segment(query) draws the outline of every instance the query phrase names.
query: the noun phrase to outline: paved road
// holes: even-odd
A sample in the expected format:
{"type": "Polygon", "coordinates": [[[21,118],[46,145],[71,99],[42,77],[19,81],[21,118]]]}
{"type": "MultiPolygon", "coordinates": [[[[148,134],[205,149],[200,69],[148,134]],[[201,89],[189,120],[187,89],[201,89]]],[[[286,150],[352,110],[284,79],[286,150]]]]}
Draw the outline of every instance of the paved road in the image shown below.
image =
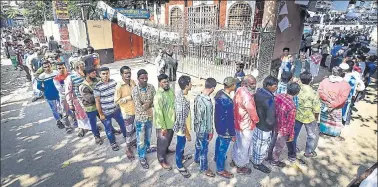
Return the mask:
{"type": "MultiPolygon", "coordinates": [[[[81,139],[74,134],[68,135],[63,131],[57,128],[46,102],[42,100],[32,103],[30,85],[25,80],[23,72],[6,69],[10,65],[4,62],[1,68],[1,166],[1,186],[117,186],[241,186],[346,186],[353,177],[376,162],[377,158],[377,123],[376,119],[377,111],[377,95],[373,88],[369,88],[369,94],[366,101],[362,101],[356,105],[359,111],[355,113],[352,124],[344,129],[343,134],[346,138],[346,142],[338,142],[330,138],[323,138],[319,139],[318,157],[314,159],[305,159],[308,166],[288,166],[282,169],[273,168],[273,172],[267,175],[255,170],[248,176],[236,175],[234,179],[226,180],[218,176],[212,179],[202,176],[199,172],[199,166],[191,161],[185,164],[193,175],[190,179],[184,179],[176,170],[166,171],[159,166],[155,153],[147,156],[151,168],[147,171],[142,169],[136,161],[131,162],[127,160],[123,149],[117,152],[112,151],[107,140],[100,146],[96,146],[91,132],[81,139]],[[69,164],[62,168],[63,163],[69,164]]],[[[133,77],[135,78],[137,69],[144,68],[150,73],[150,82],[155,85],[157,84],[154,66],[134,61],[126,61],[110,65],[112,77],[119,80],[118,68],[123,65],[129,65],[133,70],[133,77]]],[[[211,159],[214,154],[214,140],[210,142],[209,157],[209,167],[215,171],[215,164],[211,159]]],[[[303,130],[299,139],[299,147],[304,150],[305,131],[303,130]]],[[[189,142],[186,149],[186,153],[194,153],[194,142],[189,142]]],[[[126,146],[120,135],[116,139],[121,143],[121,147],[126,146]]],[[[174,156],[172,155],[167,158],[170,163],[174,164],[174,156]]],[[[231,168],[226,163],[226,168],[236,174],[236,169],[231,168]]],[[[287,159],[286,149],[282,155],[283,160],[287,159]]],[[[200,88],[193,89],[194,94],[199,92],[200,88]]],[[[156,143],[155,132],[151,142],[156,143]]],[[[176,145],[176,139],[174,139],[171,148],[176,145]]],[[[106,138],[105,134],[101,131],[101,137],[106,138]]],[[[298,154],[303,159],[303,151],[298,154]]],[[[196,84],[202,82],[195,79],[196,84]]]]}

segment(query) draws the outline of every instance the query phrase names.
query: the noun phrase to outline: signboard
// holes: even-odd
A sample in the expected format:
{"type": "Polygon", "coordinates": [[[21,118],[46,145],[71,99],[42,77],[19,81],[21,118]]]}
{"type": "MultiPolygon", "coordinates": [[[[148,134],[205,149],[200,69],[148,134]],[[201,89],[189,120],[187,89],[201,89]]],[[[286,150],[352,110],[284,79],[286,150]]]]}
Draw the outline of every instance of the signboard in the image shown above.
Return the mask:
{"type": "Polygon", "coordinates": [[[69,16],[68,5],[68,1],[66,0],[56,0],[58,1],[53,1],[53,7],[54,19],[55,23],[61,24],[65,24],[69,23],[69,16]]]}
{"type": "Polygon", "coordinates": [[[63,50],[67,52],[72,50],[72,47],[69,40],[69,35],[68,28],[66,24],[61,25],[59,27],[60,39],[60,43],[63,49],[63,50]]]}
{"type": "Polygon", "coordinates": [[[149,19],[150,17],[150,12],[148,10],[144,9],[131,9],[119,8],[115,8],[116,11],[120,13],[129,18],[134,19],[149,19]]]}

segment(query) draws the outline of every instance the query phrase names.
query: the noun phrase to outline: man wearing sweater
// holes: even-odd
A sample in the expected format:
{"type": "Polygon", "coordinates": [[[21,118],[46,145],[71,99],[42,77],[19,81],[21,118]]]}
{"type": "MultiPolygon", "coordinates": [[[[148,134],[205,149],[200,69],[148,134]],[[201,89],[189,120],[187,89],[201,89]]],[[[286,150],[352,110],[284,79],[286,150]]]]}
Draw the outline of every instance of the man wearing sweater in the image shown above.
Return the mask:
{"type": "Polygon", "coordinates": [[[43,73],[39,75],[38,79],[37,88],[45,93],[44,94],[44,95],[48,104],[49,104],[51,110],[52,110],[54,118],[55,118],[57,126],[61,129],[65,128],[64,124],[60,121],[61,118],[59,113],[58,110],[60,106],[59,95],[59,93],[55,86],[53,79],[58,73],[57,71],[53,70],[52,71],[52,66],[50,61],[46,60],[47,61],[44,61],[42,66],[44,70],[44,72],[43,73]]]}
{"type": "Polygon", "coordinates": [[[218,136],[216,140],[215,151],[215,159],[217,171],[217,174],[225,178],[233,178],[233,174],[225,170],[224,166],[226,158],[228,148],[231,141],[235,141],[235,136],[234,119],[233,108],[234,106],[232,97],[230,95],[231,92],[235,91],[237,82],[237,79],[231,77],[227,77],[224,81],[224,89],[218,91],[214,98],[215,102],[215,112],[214,116],[215,128],[217,132],[218,136]]]}

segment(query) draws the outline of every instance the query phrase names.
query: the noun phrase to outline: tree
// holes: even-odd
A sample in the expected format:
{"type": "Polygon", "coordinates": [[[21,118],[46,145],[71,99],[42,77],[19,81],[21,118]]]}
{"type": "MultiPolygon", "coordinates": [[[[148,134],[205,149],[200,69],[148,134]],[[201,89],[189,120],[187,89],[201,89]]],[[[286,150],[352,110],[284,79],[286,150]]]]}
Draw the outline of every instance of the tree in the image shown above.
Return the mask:
{"type": "Polygon", "coordinates": [[[27,24],[37,26],[42,26],[45,20],[53,20],[52,1],[46,0],[42,0],[44,1],[24,1],[20,6],[23,10],[23,14],[26,19],[27,24]]]}
{"type": "Polygon", "coordinates": [[[17,9],[12,8],[8,9],[5,13],[5,14],[7,17],[8,18],[12,19],[18,16],[19,15],[21,15],[21,12],[17,9]]]}

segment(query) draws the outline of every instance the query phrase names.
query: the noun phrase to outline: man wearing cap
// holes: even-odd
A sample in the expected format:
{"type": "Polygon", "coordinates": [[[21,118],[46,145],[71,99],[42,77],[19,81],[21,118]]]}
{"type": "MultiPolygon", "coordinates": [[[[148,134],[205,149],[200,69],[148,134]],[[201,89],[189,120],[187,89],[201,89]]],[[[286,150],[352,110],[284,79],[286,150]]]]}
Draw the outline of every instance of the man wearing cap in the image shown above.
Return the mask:
{"type": "Polygon", "coordinates": [[[228,148],[231,141],[235,142],[235,134],[234,119],[233,106],[234,106],[232,97],[230,96],[231,92],[235,91],[238,79],[230,77],[225,78],[223,83],[224,85],[224,89],[218,91],[214,98],[215,102],[215,109],[214,118],[215,128],[217,132],[218,136],[216,140],[215,151],[215,159],[217,171],[216,170],[217,174],[223,177],[227,178],[231,178],[234,176],[230,172],[226,171],[224,166],[226,158],[228,148]]]}
{"type": "Polygon", "coordinates": [[[250,155],[252,151],[252,139],[253,131],[259,119],[257,114],[256,107],[253,95],[254,95],[256,87],[256,79],[251,75],[246,75],[243,80],[240,88],[236,91],[234,99],[234,107],[233,111],[235,120],[234,119],[235,133],[236,141],[233,147],[232,159],[231,166],[237,166],[237,173],[244,174],[251,174],[251,169],[245,166],[249,163],[250,155]]]}

